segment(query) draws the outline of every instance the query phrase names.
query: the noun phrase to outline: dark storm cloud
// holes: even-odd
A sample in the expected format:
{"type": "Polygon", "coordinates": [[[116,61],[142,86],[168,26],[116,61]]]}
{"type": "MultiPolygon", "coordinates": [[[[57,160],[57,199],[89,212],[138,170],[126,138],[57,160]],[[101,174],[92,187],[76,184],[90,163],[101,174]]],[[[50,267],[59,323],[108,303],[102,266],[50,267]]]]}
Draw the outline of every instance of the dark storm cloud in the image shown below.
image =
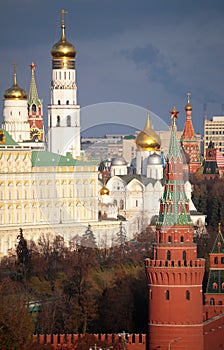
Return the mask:
{"type": "MultiPolygon", "coordinates": [[[[28,91],[30,78],[29,65],[33,60],[36,64],[36,79],[40,98],[44,98],[45,118],[49,97],[51,74],[51,47],[60,38],[60,11],[63,7],[68,13],[65,18],[66,24],[66,34],[69,40],[76,45],[77,53],[78,98],[81,106],[107,101],[124,102],[144,107],[149,104],[154,112],[162,117],[167,116],[169,121],[169,110],[175,105],[183,111],[186,103],[186,95],[189,90],[192,94],[193,114],[195,118],[195,126],[198,131],[202,131],[203,103],[207,102],[211,114],[219,114],[224,100],[224,41],[223,37],[224,27],[224,2],[220,0],[190,0],[186,2],[175,0],[69,0],[8,0],[1,3],[0,20],[0,40],[1,44],[0,69],[1,73],[0,86],[1,97],[12,82],[12,62],[16,60],[19,85],[28,91]]],[[[184,116],[179,119],[181,128],[184,121],[184,116]]]]}

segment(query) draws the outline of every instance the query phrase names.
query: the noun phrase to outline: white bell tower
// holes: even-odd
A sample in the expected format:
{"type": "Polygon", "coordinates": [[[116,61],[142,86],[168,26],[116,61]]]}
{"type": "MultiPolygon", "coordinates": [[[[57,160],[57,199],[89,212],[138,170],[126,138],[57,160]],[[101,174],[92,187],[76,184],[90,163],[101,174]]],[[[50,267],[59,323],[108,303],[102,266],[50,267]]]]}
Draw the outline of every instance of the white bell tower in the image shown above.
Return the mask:
{"type": "Polygon", "coordinates": [[[77,95],[76,76],[75,63],[76,49],[67,39],[65,35],[65,30],[64,15],[66,12],[62,9],[61,39],[51,48],[52,62],[51,100],[51,103],[48,107],[48,150],[55,153],[65,155],[69,151],[75,159],[80,156],[80,107],[77,103],[77,95]]]}

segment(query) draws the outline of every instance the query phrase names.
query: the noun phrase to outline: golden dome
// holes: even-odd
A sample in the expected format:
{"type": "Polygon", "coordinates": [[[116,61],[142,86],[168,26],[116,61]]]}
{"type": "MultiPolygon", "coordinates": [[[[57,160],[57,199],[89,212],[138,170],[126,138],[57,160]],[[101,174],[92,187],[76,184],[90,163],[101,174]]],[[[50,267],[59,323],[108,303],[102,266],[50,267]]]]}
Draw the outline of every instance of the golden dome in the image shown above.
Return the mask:
{"type": "Polygon", "coordinates": [[[100,195],[109,195],[109,189],[107,189],[105,185],[104,185],[100,191],[100,195]]]}
{"type": "Polygon", "coordinates": [[[150,119],[149,115],[148,115],[146,123],[144,129],[137,135],[136,140],[136,144],[138,147],[139,148],[143,150],[155,150],[155,151],[159,150],[161,145],[161,141],[159,135],[155,132],[151,126],[150,119]]]}
{"type": "Polygon", "coordinates": [[[103,174],[103,186],[100,191],[100,195],[109,195],[109,190],[106,186],[106,178],[107,180],[106,174],[103,174]]]}
{"type": "Polygon", "coordinates": [[[12,87],[6,90],[4,94],[4,99],[24,100],[28,99],[27,98],[27,94],[26,91],[19,87],[17,83],[16,72],[15,65],[14,67],[14,76],[13,83],[12,87]]]}
{"type": "MultiPolygon", "coordinates": [[[[75,58],[76,54],[76,50],[74,45],[69,42],[66,38],[65,34],[65,30],[64,17],[62,17],[62,23],[61,27],[62,31],[60,40],[56,43],[53,46],[51,50],[51,54],[53,58],[53,59],[68,58],[75,58]]],[[[63,9],[62,11],[62,15],[64,15],[65,11],[63,9]]]]}
{"type": "Polygon", "coordinates": [[[185,111],[192,111],[192,107],[190,103],[190,93],[186,94],[188,95],[187,105],[185,107],[185,111]]]}

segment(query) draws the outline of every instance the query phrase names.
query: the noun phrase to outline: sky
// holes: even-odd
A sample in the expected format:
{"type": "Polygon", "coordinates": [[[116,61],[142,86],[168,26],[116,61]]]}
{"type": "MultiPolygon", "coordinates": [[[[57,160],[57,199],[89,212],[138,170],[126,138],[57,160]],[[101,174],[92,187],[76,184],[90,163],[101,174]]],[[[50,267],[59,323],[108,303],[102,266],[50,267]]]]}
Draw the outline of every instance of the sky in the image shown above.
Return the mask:
{"type": "Polygon", "coordinates": [[[187,102],[187,92],[191,93],[193,125],[197,133],[203,133],[203,122],[205,117],[209,119],[214,115],[224,115],[224,4],[223,0],[104,0],[19,0],[1,1],[0,10],[0,98],[1,118],[3,111],[3,96],[6,89],[12,86],[13,76],[13,62],[17,63],[17,83],[28,92],[31,77],[30,64],[35,61],[36,67],[35,75],[39,96],[43,100],[45,119],[47,119],[47,107],[50,102],[51,58],[50,51],[54,43],[59,41],[61,21],[60,10],[65,9],[68,13],[65,17],[67,39],[75,45],[77,52],[76,58],[78,102],[83,110],[89,111],[88,116],[84,115],[81,125],[84,129],[95,124],[115,122],[134,126],[140,129],[144,128],[147,108],[165,124],[170,124],[170,110],[175,106],[179,111],[178,128],[182,130],[185,119],[185,106],[187,102]],[[103,104],[106,107],[103,114],[90,112],[103,104]],[[111,106],[127,107],[119,113],[111,106]],[[133,109],[138,112],[130,113],[133,109]]]}

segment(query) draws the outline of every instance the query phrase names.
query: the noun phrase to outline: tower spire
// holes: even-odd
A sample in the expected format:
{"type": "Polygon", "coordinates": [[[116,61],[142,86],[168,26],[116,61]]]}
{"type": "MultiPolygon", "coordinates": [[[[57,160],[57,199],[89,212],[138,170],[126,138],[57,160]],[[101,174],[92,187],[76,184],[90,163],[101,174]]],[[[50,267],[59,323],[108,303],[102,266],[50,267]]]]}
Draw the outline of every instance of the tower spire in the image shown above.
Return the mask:
{"type": "Polygon", "coordinates": [[[169,151],[167,156],[166,177],[167,183],[161,200],[160,211],[158,221],[158,226],[166,226],[183,225],[192,226],[192,222],[190,217],[189,206],[189,201],[186,195],[184,187],[183,170],[183,158],[181,153],[180,144],[178,140],[177,134],[177,130],[176,121],[179,113],[174,106],[172,111],[170,112],[172,121],[172,125],[170,143],[169,151]]]}
{"type": "Polygon", "coordinates": [[[14,87],[17,86],[17,77],[16,66],[16,62],[13,62],[13,85],[14,87]]]}
{"type": "Polygon", "coordinates": [[[62,42],[65,42],[66,41],[65,30],[65,14],[68,14],[68,12],[63,9],[61,11],[61,27],[62,31],[61,38],[62,42]]]}
{"type": "Polygon", "coordinates": [[[33,103],[34,101],[36,104],[40,104],[38,103],[39,101],[38,95],[35,79],[35,72],[34,74],[36,66],[33,61],[30,65],[31,71],[31,79],[29,93],[29,101],[33,103]]]}

